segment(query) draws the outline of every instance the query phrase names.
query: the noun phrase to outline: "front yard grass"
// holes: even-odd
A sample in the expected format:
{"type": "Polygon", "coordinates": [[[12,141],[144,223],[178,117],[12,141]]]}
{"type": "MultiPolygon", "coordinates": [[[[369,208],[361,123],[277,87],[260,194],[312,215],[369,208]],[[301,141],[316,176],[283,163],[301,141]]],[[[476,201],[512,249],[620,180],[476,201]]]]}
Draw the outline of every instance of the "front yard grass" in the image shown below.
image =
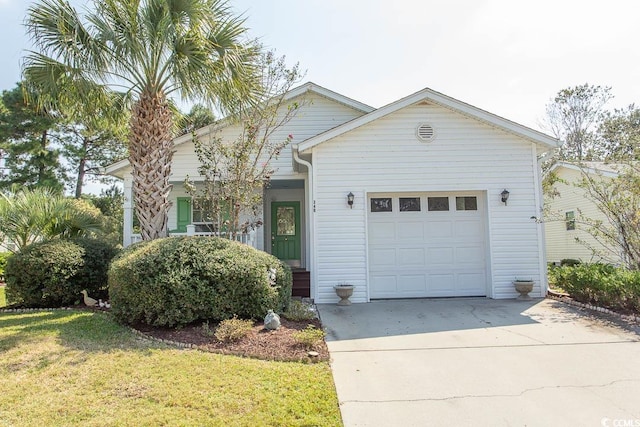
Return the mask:
{"type": "Polygon", "coordinates": [[[287,362],[271,362],[172,348],[139,339],[127,329],[113,322],[107,314],[72,310],[23,313],[0,313],[0,425],[95,426],[146,426],[169,425],[194,426],[339,426],[341,422],[337,399],[329,366],[325,363],[306,364],[287,362]]]}

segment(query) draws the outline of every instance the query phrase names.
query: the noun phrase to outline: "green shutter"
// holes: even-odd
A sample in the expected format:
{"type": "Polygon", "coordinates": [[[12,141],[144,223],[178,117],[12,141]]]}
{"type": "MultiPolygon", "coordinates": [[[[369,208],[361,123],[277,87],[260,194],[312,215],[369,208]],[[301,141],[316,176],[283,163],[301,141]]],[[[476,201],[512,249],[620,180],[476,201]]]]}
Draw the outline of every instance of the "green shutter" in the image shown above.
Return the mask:
{"type": "Polygon", "coordinates": [[[191,223],[191,197],[177,197],[177,232],[187,232],[186,226],[191,223]]]}

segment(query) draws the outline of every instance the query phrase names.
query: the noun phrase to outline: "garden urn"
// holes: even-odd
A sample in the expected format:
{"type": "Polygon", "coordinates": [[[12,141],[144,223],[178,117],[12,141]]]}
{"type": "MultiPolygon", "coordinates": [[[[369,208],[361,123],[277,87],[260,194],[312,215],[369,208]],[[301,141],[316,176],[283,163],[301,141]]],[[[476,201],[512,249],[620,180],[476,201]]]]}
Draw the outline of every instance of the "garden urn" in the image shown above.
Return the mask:
{"type": "Polygon", "coordinates": [[[349,299],[352,295],[354,290],[354,286],[346,283],[342,283],[334,286],[335,291],[340,300],[337,305],[343,306],[347,306],[351,305],[351,301],[349,299]]]}
{"type": "Polygon", "coordinates": [[[531,298],[528,294],[533,290],[533,286],[534,284],[533,280],[527,279],[516,279],[513,283],[516,290],[520,295],[517,299],[520,300],[531,300],[531,298]]]}

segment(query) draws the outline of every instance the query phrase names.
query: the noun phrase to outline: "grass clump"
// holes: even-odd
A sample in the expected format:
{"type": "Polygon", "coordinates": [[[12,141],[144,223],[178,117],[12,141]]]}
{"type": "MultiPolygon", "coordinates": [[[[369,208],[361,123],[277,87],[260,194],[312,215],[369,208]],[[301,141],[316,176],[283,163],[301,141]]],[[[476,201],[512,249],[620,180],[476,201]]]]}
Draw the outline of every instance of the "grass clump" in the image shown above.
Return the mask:
{"type": "Polygon", "coordinates": [[[311,305],[298,300],[292,300],[287,311],[282,314],[286,319],[293,321],[305,321],[310,320],[316,317],[316,314],[311,305]]]}
{"type": "Polygon", "coordinates": [[[214,335],[220,341],[226,343],[238,341],[247,336],[253,327],[253,322],[249,320],[235,318],[223,320],[216,329],[214,335]]]}
{"type": "Polygon", "coordinates": [[[301,345],[305,348],[310,350],[316,347],[324,338],[324,331],[315,327],[314,325],[308,325],[306,328],[293,334],[294,339],[301,345]]]}

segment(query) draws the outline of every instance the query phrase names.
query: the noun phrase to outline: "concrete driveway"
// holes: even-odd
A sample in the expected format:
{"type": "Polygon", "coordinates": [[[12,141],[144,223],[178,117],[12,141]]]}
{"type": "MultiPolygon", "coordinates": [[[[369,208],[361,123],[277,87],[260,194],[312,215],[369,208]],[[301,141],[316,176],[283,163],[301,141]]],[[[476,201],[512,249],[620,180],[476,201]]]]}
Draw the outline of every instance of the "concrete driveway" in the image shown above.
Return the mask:
{"type": "Polygon", "coordinates": [[[627,327],[552,300],[538,300],[530,302],[471,298],[467,299],[409,300],[379,301],[347,307],[320,304],[319,312],[326,331],[338,397],[345,426],[445,426],[449,425],[502,426],[640,426],[640,329],[627,327]]]}

